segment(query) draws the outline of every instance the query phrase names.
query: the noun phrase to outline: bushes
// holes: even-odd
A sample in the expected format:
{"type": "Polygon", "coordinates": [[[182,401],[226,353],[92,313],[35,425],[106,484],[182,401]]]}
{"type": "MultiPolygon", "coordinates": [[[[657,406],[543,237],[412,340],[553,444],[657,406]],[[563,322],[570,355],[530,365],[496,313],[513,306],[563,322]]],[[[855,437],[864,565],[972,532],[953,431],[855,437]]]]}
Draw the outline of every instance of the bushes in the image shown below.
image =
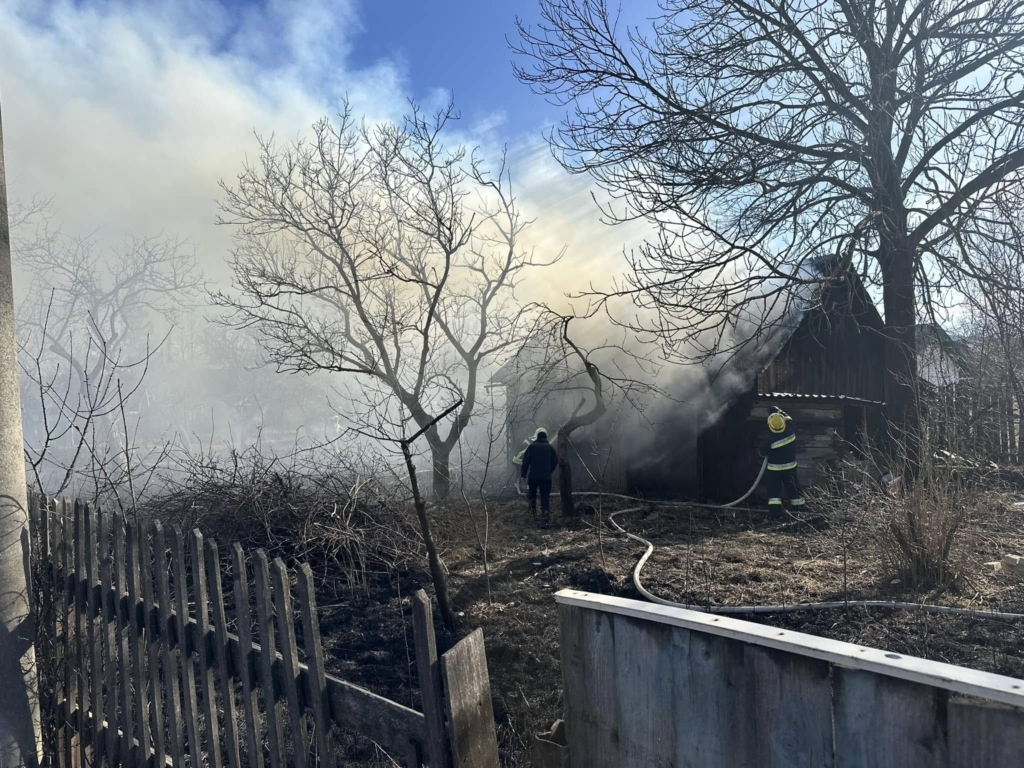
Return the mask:
{"type": "Polygon", "coordinates": [[[407,558],[418,558],[422,545],[408,524],[399,484],[389,481],[390,471],[380,460],[359,461],[335,452],[296,451],[284,458],[261,453],[259,444],[243,452],[233,451],[224,456],[180,450],[174,453],[172,468],[164,472],[164,487],[141,506],[141,514],[179,525],[184,530],[199,527],[224,545],[237,541],[249,552],[259,547],[290,562],[307,562],[324,583],[353,592],[366,589],[373,577],[403,566],[407,558]]]}

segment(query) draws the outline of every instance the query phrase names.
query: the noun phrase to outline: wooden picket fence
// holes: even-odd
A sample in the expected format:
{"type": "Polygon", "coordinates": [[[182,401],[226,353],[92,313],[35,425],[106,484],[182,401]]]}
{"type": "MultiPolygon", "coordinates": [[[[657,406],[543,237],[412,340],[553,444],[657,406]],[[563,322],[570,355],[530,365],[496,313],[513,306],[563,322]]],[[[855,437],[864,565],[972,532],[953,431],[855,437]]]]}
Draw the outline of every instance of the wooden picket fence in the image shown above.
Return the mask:
{"type": "Polygon", "coordinates": [[[44,765],[77,768],[92,766],[247,768],[333,766],[338,758],[335,731],[342,728],[365,736],[412,767],[499,766],[482,634],[479,629],[438,659],[429,600],[421,590],[413,600],[417,662],[424,714],[326,674],[311,569],[303,564],[293,576],[279,558],[271,562],[261,549],[251,558],[252,590],[246,554],[238,543],[231,546],[230,592],[223,589],[221,554],[216,543],[194,529],[186,539],[179,531],[156,522],[145,526],[128,525],[83,503],[33,497],[30,506],[34,560],[40,690],[44,727],[44,765]],[[230,615],[237,632],[229,632],[230,615]]]}

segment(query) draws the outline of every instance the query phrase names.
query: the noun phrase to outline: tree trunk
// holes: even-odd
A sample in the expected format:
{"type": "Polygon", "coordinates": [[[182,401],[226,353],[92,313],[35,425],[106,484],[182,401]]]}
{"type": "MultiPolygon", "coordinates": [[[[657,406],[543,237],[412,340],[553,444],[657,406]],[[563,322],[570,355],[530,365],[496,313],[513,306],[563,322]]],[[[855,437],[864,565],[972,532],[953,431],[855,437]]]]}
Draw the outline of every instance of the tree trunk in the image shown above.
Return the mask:
{"type": "MultiPolygon", "coordinates": [[[[446,579],[432,535],[425,505],[418,484],[416,471],[409,444],[403,440],[401,447],[410,481],[414,504],[428,556],[428,563],[444,626],[450,632],[455,632],[457,628],[455,617],[449,602],[446,579]]],[[[437,477],[435,468],[435,483],[437,477]]]]}
{"type": "Polygon", "coordinates": [[[40,759],[41,736],[34,641],[35,631],[29,598],[29,539],[27,495],[18,367],[16,356],[15,323],[7,198],[3,151],[2,125],[0,125],[0,677],[4,682],[4,694],[0,700],[0,766],[37,765],[40,759]]]}
{"type": "Polygon", "coordinates": [[[432,488],[433,498],[438,501],[446,498],[449,494],[451,485],[450,470],[450,455],[443,446],[430,445],[430,450],[432,466],[432,488]]]}
{"type": "Polygon", "coordinates": [[[575,509],[573,493],[572,471],[569,456],[569,438],[564,429],[560,429],[557,434],[556,441],[556,447],[558,458],[559,492],[563,519],[574,519],[578,516],[575,509]]]}
{"type": "Polygon", "coordinates": [[[906,459],[913,474],[920,463],[920,418],[917,394],[916,323],[916,305],[914,289],[914,263],[912,246],[904,245],[898,249],[894,248],[883,264],[883,303],[885,314],[885,408],[890,455],[906,459]]]}

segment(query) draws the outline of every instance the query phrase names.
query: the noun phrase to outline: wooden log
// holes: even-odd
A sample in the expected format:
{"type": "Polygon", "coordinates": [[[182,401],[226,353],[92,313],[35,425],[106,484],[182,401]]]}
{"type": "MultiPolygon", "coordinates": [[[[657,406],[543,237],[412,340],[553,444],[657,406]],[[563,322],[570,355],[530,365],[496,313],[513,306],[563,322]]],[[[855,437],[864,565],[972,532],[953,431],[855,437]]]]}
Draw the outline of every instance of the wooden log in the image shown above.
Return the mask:
{"type": "Polygon", "coordinates": [[[75,669],[78,695],[77,722],[78,766],[88,766],[91,762],[87,750],[85,732],[89,709],[89,697],[90,685],[87,661],[89,657],[88,638],[90,633],[87,616],[85,530],[85,514],[84,505],[76,500],[74,504],[74,543],[75,547],[74,566],[76,645],[75,650],[75,669]]]}
{"type": "Polygon", "coordinates": [[[90,676],[90,690],[93,764],[102,765],[104,741],[100,737],[104,712],[103,681],[104,683],[101,638],[105,628],[101,623],[100,596],[98,592],[99,582],[97,524],[96,518],[97,509],[86,503],[84,507],[84,515],[86,566],[86,595],[90,676]]]}
{"type": "Polygon", "coordinates": [[[944,732],[948,692],[937,688],[862,671],[835,666],[833,673],[836,767],[845,768],[873,765],[906,768],[929,768],[948,765],[948,749],[944,732]]]}
{"type": "Polygon", "coordinates": [[[172,636],[176,629],[176,620],[170,594],[166,554],[167,550],[165,533],[162,524],[158,521],[153,524],[152,534],[154,570],[157,580],[158,614],[161,618],[161,648],[164,679],[165,709],[167,720],[171,762],[176,767],[184,765],[184,742],[183,733],[184,727],[181,717],[178,653],[178,649],[172,646],[172,636]]]}
{"type": "Polygon", "coordinates": [[[145,606],[141,601],[140,549],[141,545],[135,525],[128,524],[126,534],[127,573],[129,614],[128,620],[131,637],[132,675],[134,702],[135,739],[134,752],[131,764],[140,768],[148,763],[151,749],[151,740],[146,670],[146,633],[145,606]]]}
{"type": "Polygon", "coordinates": [[[106,739],[104,743],[105,756],[111,768],[115,765],[118,746],[117,731],[118,678],[117,641],[115,612],[119,612],[119,604],[113,600],[112,588],[113,584],[112,578],[113,562],[109,525],[111,517],[97,508],[98,554],[100,565],[100,610],[99,629],[102,638],[103,652],[105,659],[105,687],[106,691],[105,726],[106,739]]]}
{"type": "Polygon", "coordinates": [[[290,722],[292,727],[293,757],[296,768],[305,768],[309,749],[309,743],[304,715],[304,710],[299,695],[299,677],[300,673],[288,572],[281,558],[275,558],[272,570],[272,578],[279,636],[281,641],[283,685],[287,700],[290,722]]]}
{"type": "Polygon", "coordinates": [[[117,634],[120,648],[120,732],[128,737],[118,742],[118,754],[113,758],[118,766],[130,766],[130,745],[131,737],[135,732],[133,712],[131,645],[130,619],[135,615],[129,600],[129,610],[124,614],[121,609],[121,602],[126,593],[127,577],[125,542],[125,529],[122,521],[116,521],[114,532],[114,579],[117,634]]]}
{"type": "Polygon", "coordinates": [[[268,560],[264,551],[261,549],[256,551],[255,572],[255,593],[260,635],[260,659],[259,674],[264,696],[271,768],[280,768],[285,764],[282,704],[274,681],[274,666],[276,651],[268,560]]]}
{"type": "Polygon", "coordinates": [[[444,687],[445,707],[449,729],[449,742],[453,763],[456,768],[500,768],[492,700],[484,646],[483,630],[478,628],[441,657],[440,663],[444,687]]]}
{"type": "Polygon", "coordinates": [[[150,684],[150,707],[152,715],[152,737],[155,761],[158,767],[166,763],[166,734],[163,714],[164,690],[160,669],[162,644],[161,639],[162,629],[155,598],[153,584],[155,564],[152,538],[146,535],[144,528],[139,530],[140,574],[144,607],[143,615],[146,625],[148,665],[150,684]]]}
{"type": "Polygon", "coordinates": [[[189,592],[186,573],[183,542],[182,535],[178,529],[172,527],[170,531],[171,554],[177,615],[178,641],[181,660],[183,707],[183,716],[191,767],[198,768],[202,766],[198,708],[194,665],[191,651],[188,646],[186,629],[189,623],[189,592]]]}
{"type": "Polygon", "coordinates": [[[264,762],[260,729],[258,692],[255,679],[252,649],[251,618],[249,595],[244,553],[240,544],[236,542],[232,547],[233,563],[233,581],[236,621],[239,639],[235,649],[236,669],[241,682],[243,708],[246,727],[246,742],[249,768],[263,768],[264,762]]]}
{"type": "Polygon", "coordinates": [[[427,762],[433,768],[447,768],[452,765],[444,719],[444,709],[440,669],[438,662],[435,637],[430,600],[424,590],[418,590],[412,597],[416,659],[426,731],[427,762]]]}
{"type": "Polygon", "coordinates": [[[302,614],[304,647],[309,671],[308,677],[309,683],[308,699],[313,715],[318,762],[321,766],[332,766],[333,762],[329,717],[329,701],[327,689],[324,658],[317,613],[315,591],[311,568],[306,562],[299,567],[297,583],[300,609],[302,614]]]}
{"type": "Polygon", "coordinates": [[[227,751],[229,768],[240,768],[239,741],[237,731],[237,718],[234,695],[234,680],[231,674],[230,663],[230,649],[228,636],[225,603],[222,586],[219,552],[215,541],[211,539],[206,541],[205,547],[207,576],[212,598],[211,605],[213,615],[215,635],[215,654],[221,682],[224,717],[225,746],[227,751]]]}
{"type": "Polygon", "coordinates": [[[214,663],[209,654],[209,644],[210,626],[208,610],[208,593],[204,566],[202,533],[197,529],[193,529],[191,536],[192,571],[197,627],[197,649],[200,675],[199,684],[202,691],[203,709],[206,728],[208,761],[210,768],[221,768],[222,763],[216,694],[214,663]]]}

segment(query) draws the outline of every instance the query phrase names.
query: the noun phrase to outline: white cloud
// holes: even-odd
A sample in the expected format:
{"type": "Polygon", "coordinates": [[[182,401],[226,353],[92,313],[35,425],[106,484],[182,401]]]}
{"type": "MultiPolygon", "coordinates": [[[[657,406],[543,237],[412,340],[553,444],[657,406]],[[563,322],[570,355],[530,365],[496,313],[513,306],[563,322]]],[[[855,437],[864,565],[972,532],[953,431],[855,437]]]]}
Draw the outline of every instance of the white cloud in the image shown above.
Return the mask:
{"type": "MultiPolygon", "coordinates": [[[[407,107],[403,66],[387,60],[357,72],[345,64],[353,34],[359,34],[357,0],[268,0],[232,17],[214,0],[83,0],[77,3],[10,0],[0,5],[0,79],[8,170],[13,196],[51,195],[66,231],[119,238],[123,232],[173,234],[195,242],[206,273],[215,279],[227,277],[224,261],[231,244],[231,230],[214,226],[221,178],[230,181],[256,149],[253,131],[293,137],[307,132],[314,119],[333,112],[346,94],[358,113],[372,120],[399,118],[407,107]]],[[[587,178],[567,176],[550,156],[539,134],[514,142],[509,155],[523,210],[538,219],[530,239],[544,252],[569,249],[564,264],[528,284],[532,297],[564,305],[563,293],[585,288],[589,279],[607,286],[611,274],[621,271],[623,245],[637,242],[647,230],[641,225],[611,228],[600,225],[587,178]]],[[[474,125],[458,125],[459,134],[494,158],[506,140],[499,109],[474,125]]],[[[448,93],[430,93],[423,108],[432,109],[446,102],[448,93]]]]}

